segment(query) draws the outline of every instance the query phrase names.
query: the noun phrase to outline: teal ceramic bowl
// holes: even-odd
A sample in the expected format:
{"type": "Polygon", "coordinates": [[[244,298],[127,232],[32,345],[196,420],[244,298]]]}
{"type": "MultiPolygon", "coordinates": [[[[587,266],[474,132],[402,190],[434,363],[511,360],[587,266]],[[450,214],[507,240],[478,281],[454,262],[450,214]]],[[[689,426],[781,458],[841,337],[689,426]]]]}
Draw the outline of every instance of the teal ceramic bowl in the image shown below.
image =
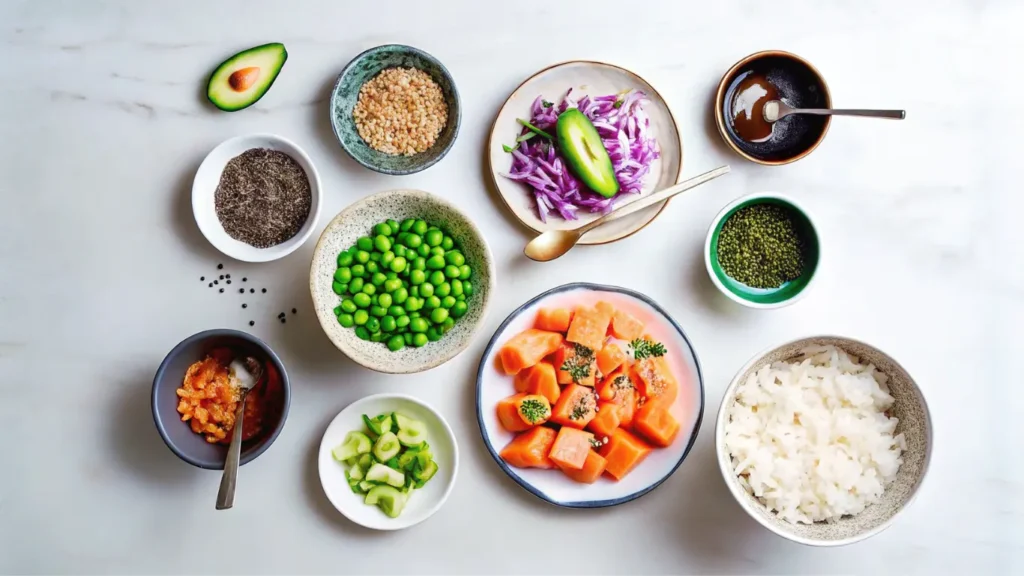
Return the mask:
{"type": "Polygon", "coordinates": [[[392,44],[371,48],[358,55],[345,67],[334,86],[330,100],[330,116],[333,130],[344,150],[358,163],[372,170],[389,175],[403,175],[419,172],[440,161],[452,147],[457,137],[461,119],[460,99],[453,78],[446,68],[432,55],[410,46],[392,44]],[[362,86],[382,71],[393,67],[416,68],[428,73],[441,89],[448,107],[447,122],[433,146],[424,152],[410,156],[389,155],[373,149],[358,135],[352,113],[362,86]]]}
{"type": "Polygon", "coordinates": [[[777,193],[758,193],[737,199],[725,207],[715,218],[709,230],[705,244],[705,264],[711,280],[722,293],[735,302],[749,307],[765,309],[782,307],[793,303],[805,295],[815,279],[821,258],[821,245],[820,238],[809,212],[792,198],[777,193]],[[718,240],[723,224],[734,214],[741,209],[758,204],[774,204],[789,210],[794,216],[799,232],[806,241],[805,265],[801,275],[777,288],[769,289],[751,287],[728,276],[722,268],[718,259],[718,240]]]}

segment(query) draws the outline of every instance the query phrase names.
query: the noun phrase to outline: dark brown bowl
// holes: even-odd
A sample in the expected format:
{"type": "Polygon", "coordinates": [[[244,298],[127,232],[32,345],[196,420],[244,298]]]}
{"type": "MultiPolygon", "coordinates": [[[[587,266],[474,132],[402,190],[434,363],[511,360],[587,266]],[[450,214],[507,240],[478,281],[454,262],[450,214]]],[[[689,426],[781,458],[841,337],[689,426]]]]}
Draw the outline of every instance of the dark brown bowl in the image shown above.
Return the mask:
{"type": "Polygon", "coordinates": [[[727,145],[742,157],[762,165],[777,166],[794,162],[811,153],[823,140],[830,124],[831,116],[794,115],[788,116],[776,122],[775,132],[768,140],[761,142],[746,142],[734,132],[726,107],[732,102],[733,92],[743,76],[750,72],[762,73],[778,90],[782,99],[788,104],[797,108],[831,108],[831,97],[827,84],[816,68],[799,56],[779,50],[768,50],[749,55],[735,64],[725,73],[717,89],[714,113],[718,129],[727,145]]]}

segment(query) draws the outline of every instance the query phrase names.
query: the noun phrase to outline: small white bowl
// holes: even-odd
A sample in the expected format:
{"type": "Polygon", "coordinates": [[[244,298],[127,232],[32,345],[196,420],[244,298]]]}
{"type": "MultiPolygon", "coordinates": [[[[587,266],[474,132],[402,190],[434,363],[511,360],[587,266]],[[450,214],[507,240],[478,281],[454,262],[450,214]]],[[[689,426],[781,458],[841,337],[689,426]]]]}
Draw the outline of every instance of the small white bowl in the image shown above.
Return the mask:
{"type": "Polygon", "coordinates": [[[255,134],[236,137],[226,140],[211,151],[200,165],[193,182],[192,195],[193,213],[198,226],[208,241],[221,252],[234,259],[247,262],[265,262],[279,259],[298,249],[311,235],[319,218],[322,193],[320,177],[309,156],[296,144],[282,137],[270,134],[255,134]],[[264,249],[257,248],[230,237],[223,227],[215,211],[214,195],[224,168],[229,161],[251,148],[266,148],[286,153],[298,162],[306,173],[311,189],[311,205],[307,220],[297,234],[283,243],[264,249]]]}
{"type": "Polygon", "coordinates": [[[802,338],[775,346],[756,355],[741,368],[727,388],[719,410],[715,432],[715,444],[720,471],[733,497],[754,520],[777,535],[801,544],[826,547],[848,545],[876,535],[889,527],[914,499],[928,471],[933,443],[933,429],[929,410],[922,391],[907,371],[888,354],[868,344],[850,338],[826,335],[802,338]],[[878,502],[870,505],[856,515],[845,517],[831,523],[795,524],[779,517],[763,503],[745,490],[737,480],[730,453],[725,445],[725,427],[729,420],[728,411],[734,402],[739,384],[750,375],[768,364],[793,358],[806,346],[835,346],[860,359],[861,363],[869,363],[888,376],[887,385],[896,402],[889,412],[899,420],[895,432],[904,434],[907,446],[902,455],[903,461],[892,484],[888,486],[878,502]]]}
{"type": "Polygon", "coordinates": [[[334,418],[325,432],[319,449],[318,464],[320,480],[325,493],[332,505],[351,521],[371,529],[384,530],[398,530],[418,524],[433,515],[446,501],[454,485],[457,473],[459,456],[456,439],[447,421],[431,406],[410,396],[398,394],[377,394],[360,399],[349,405],[334,418]],[[378,507],[365,504],[362,495],[354,493],[347,483],[344,465],[334,460],[331,453],[332,449],[343,441],[349,431],[364,429],[362,413],[372,417],[385,412],[400,412],[427,425],[427,439],[438,467],[437,474],[421,488],[413,490],[403,511],[397,518],[389,518],[378,507]]]}

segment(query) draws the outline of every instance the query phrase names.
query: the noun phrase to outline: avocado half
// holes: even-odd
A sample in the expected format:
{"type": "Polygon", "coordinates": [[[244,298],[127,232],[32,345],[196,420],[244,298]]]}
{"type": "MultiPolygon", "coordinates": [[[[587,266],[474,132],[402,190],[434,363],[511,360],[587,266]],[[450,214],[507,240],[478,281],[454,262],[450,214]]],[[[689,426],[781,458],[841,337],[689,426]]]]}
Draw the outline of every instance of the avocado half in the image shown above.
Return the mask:
{"type": "Polygon", "coordinates": [[[588,118],[577,109],[571,108],[559,115],[556,125],[556,131],[559,148],[573,172],[589,188],[604,197],[611,198],[619,192],[619,183],[616,178],[612,161],[596,129],[588,118]]]}
{"type": "Polygon", "coordinates": [[[270,88],[278,76],[287,58],[287,51],[282,43],[270,43],[245,50],[232,56],[219,65],[209,78],[207,94],[209,101],[222,110],[229,111],[237,111],[252,105],[260,99],[270,88]]]}

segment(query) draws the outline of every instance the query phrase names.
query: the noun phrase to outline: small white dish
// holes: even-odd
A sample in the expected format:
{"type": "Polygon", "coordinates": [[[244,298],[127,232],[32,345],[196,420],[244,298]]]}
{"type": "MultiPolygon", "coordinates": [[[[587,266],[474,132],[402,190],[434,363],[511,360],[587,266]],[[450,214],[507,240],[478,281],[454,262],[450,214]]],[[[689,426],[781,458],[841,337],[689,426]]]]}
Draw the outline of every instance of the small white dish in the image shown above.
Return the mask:
{"type": "MultiPolygon", "coordinates": [[[[545,223],[539,218],[533,197],[526,185],[500,175],[509,171],[512,157],[502,149],[502,144],[512,144],[522,128],[516,118],[530,119],[530,106],[539,95],[558,104],[570,87],[577,99],[585,95],[597,96],[613,94],[629,89],[644,91],[649,101],[643,106],[651,121],[650,129],[660,145],[660,158],[653,162],[650,173],[645,177],[641,196],[666,188],[678,182],[682,174],[683,152],[680,131],[667,103],[648,81],[631,71],[611,64],[591,61],[570,61],[553,65],[538,72],[523,82],[508,98],[496,116],[489,135],[487,155],[492,181],[507,207],[522,224],[539,233],[549,230],[561,230],[577,228],[601,216],[580,211],[578,220],[565,220],[551,215],[545,223]]],[[[585,234],[579,243],[589,245],[609,243],[629,236],[648,225],[667,206],[665,202],[601,226],[585,234]]],[[[630,198],[624,198],[617,206],[626,204],[630,198]]]]}
{"type": "Polygon", "coordinates": [[[332,421],[323,436],[318,455],[319,477],[326,496],[335,508],[354,523],[376,530],[399,530],[422,522],[435,513],[446,501],[454,485],[458,467],[459,454],[455,436],[446,420],[431,406],[410,396],[398,394],[377,394],[355,401],[340,412],[332,421]],[[365,504],[362,495],[354,493],[347,483],[344,465],[334,460],[331,453],[332,449],[343,441],[347,432],[366,429],[360,415],[365,414],[372,417],[385,412],[400,412],[427,425],[427,439],[439,471],[422,488],[413,490],[405,507],[397,518],[389,518],[378,507],[365,504]]]}
{"type": "Polygon", "coordinates": [[[322,193],[320,177],[309,156],[296,144],[282,137],[270,134],[256,134],[235,137],[225,141],[212,150],[201,164],[194,179],[192,191],[192,204],[194,217],[201,232],[212,245],[227,256],[244,262],[265,262],[279,259],[295,251],[309,238],[315,228],[320,212],[322,193]],[[229,161],[251,148],[266,148],[286,153],[300,164],[308,178],[311,190],[311,205],[307,220],[297,234],[283,243],[264,249],[257,248],[233,238],[226,233],[216,213],[214,198],[223,170],[229,161]]]}

